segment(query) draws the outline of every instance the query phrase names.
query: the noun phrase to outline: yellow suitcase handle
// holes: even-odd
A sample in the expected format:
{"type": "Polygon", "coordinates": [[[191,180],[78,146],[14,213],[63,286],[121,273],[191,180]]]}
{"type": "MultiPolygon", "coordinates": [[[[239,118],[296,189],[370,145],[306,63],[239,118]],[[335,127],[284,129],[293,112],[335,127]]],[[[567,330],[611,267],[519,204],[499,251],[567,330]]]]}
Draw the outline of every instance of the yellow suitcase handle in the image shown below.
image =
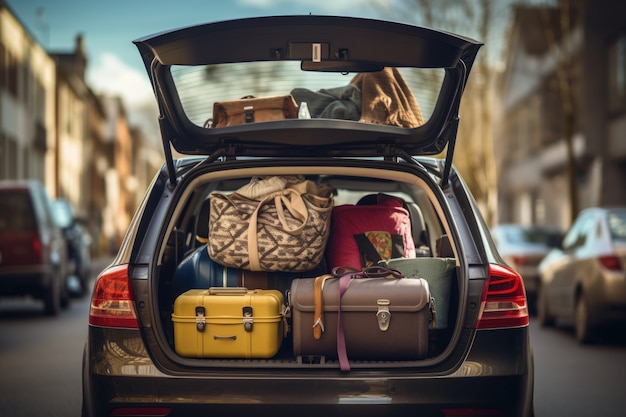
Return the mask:
{"type": "Polygon", "coordinates": [[[249,290],[245,287],[213,287],[209,288],[209,295],[245,295],[249,293],[249,290]]]}

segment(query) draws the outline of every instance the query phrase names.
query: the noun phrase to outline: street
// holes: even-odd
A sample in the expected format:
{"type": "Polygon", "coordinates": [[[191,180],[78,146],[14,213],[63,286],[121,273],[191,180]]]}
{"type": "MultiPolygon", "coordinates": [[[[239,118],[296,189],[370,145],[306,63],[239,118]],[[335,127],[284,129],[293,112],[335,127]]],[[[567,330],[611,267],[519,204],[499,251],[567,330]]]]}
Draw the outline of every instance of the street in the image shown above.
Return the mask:
{"type": "MultiPolygon", "coordinates": [[[[72,302],[69,309],[54,318],[43,316],[39,303],[25,299],[11,300],[0,300],[0,415],[16,417],[56,416],[61,417],[79,416],[81,404],[81,360],[83,345],[87,331],[87,319],[89,296],[72,302]]],[[[568,417],[601,415],[605,417],[623,416],[626,408],[626,397],[623,392],[626,385],[626,337],[610,337],[600,343],[590,346],[581,346],[576,343],[571,332],[563,328],[542,329],[531,319],[531,327],[535,356],[535,403],[537,416],[568,417]]]]}
{"type": "Polygon", "coordinates": [[[623,326],[619,330],[619,334],[607,335],[605,339],[593,345],[583,346],[576,343],[572,330],[565,328],[542,328],[531,319],[531,331],[535,361],[535,403],[537,416],[566,416],[570,417],[605,416],[623,416],[626,409],[626,396],[623,391],[626,386],[626,339],[623,326]]]}
{"type": "Polygon", "coordinates": [[[79,416],[81,404],[81,357],[87,330],[88,297],[73,301],[68,309],[60,313],[58,317],[50,317],[43,315],[40,303],[26,299],[4,300],[0,301],[0,416],[79,416]]]}

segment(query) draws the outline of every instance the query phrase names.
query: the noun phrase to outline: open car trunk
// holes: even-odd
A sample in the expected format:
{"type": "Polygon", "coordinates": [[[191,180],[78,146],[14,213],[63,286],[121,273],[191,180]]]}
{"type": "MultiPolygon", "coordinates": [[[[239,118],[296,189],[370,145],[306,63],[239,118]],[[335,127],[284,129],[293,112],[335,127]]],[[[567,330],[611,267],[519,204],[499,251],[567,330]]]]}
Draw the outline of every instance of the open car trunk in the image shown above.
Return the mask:
{"type": "MultiPolygon", "coordinates": [[[[398,200],[408,215],[412,247],[387,265],[404,273],[402,280],[425,280],[429,291],[421,313],[401,320],[402,313],[391,301],[389,329],[382,330],[376,316],[381,307],[376,305],[384,295],[375,295],[364,315],[352,320],[364,331],[373,332],[361,342],[353,342],[354,334],[346,329],[349,362],[352,369],[376,367],[433,365],[450,355],[461,336],[459,300],[466,289],[463,269],[453,249],[444,195],[436,184],[438,177],[427,173],[422,164],[377,160],[340,160],[316,162],[312,159],[291,161],[263,160],[214,162],[186,174],[184,190],[172,196],[171,216],[162,233],[167,237],[158,251],[153,293],[157,303],[155,311],[161,329],[163,350],[178,365],[198,367],[255,367],[338,368],[339,362],[336,346],[337,312],[342,309],[344,323],[350,323],[350,307],[345,300],[341,305],[333,299],[325,298],[325,330],[319,340],[302,342],[302,338],[311,339],[314,325],[312,299],[295,295],[295,289],[313,285],[311,279],[332,273],[333,267],[349,258],[336,256],[342,249],[344,232],[335,218],[329,224],[328,241],[320,262],[307,271],[253,271],[223,266],[210,258],[207,240],[212,221],[210,200],[216,195],[230,195],[251,183],[251,179],[278,176],[297,176],[332,190],[332,203],[335,216],[339,208],[351,209],[377,203],[377,198],[398,200]],[[283,309],[264,316],[281,316],[268,336],[265,317],[257,316],[252,332],[251,352],[245,353],[224,346],[235,346],[246,336],[242,313],[222,314],[228,316],[239,315],[235,330],[225,330],[225,324],[211,318],[208,311],[197,312],[203,302],[194,297],[193,306],[177,310],[176,304],[186,292],[225,286],[228,292],[242,286],[252,290],[274,290],[282,296],[283,309]],[[421,344],[419,355],[410,345],[404,350],[377,348],[394,331],[396,335],[389,345],[421,344]],[[302,348],[302,344],[313,346],[324,339],[331,349],[302,348]],[[363,344],[364,355],[350,343],[363,344]],[[208,326],[222,326],[217,335],[208,326]]],[[[442,161],[428,160],[439,171],[442,161]]],[[[333,285],[327,281],[323,291],[331,291],[333,285]]],[[[358,292],[356,283],[345,294],[358,292]]]]}
{"type": "MultiPolygon", "coordinates": [[[[169,31],[135,40],[154,88],[172,197],[170,220],[164,225],[155,257],[156,280],[151,280],[164,350],[170,361],[184,367],[242,366],[339,367],[433,365],[450,356],[461,339],[462,308],[467,282],[462,253],[455,252],[453,222],[442,190],[449,188],[462,93],[481,43],[452,34],[404,24],[370,19],[324,16],[276,16],[217,22],[169,31]],[[242,188],[255,188],[254,182],[280,177],[279,182],[296,175],[309,182],[310,188],[330,190],[330,195],[316,195],[309,200],[289,194],[272,201],[240,196],[242,188]],[[202,155],[207,158],[181,177],[172,150],[185,155],[202,155]],[[404,276],[400,279],[373,277],[368,267],[381,265],[378,258],[390,262],[381,264],[404,276]],[[259,228],[248,225],[274,203],[273,212],[259,228]],[[370,205],[392,210],[386,215],[363,214],[361,207],[370,205]],[[213,306],[226,300],[245,304],[213,311],[213,306]],[[444,154],[445,160],[423,160],[427,168],[413,157],[444,154]],[[341,224],[342,216],[361,225],[357,230],[341,224]],[[300,229],[310,231],[315,239],[295,238],[300,229]],[[339,272],[347,267],[359,272],[350,279],[339,272]],[[311,201],[325,200],[325,207],[310,208],[311,201]],[[272,310],[263,304],[270,298],[278,301],[272,310]],[[303,226],[310,217],[323,222],[303,226]],[[386,229],[389,220],[403,222],[386,229]],[[283,229],[271,227],[279,219],[283,229]],[[265,328],[262,337],[252,334],[265,328]],[[288,256],[300,252],[298,260],[288,256]]],[[[458,345],[457,356],[470,346],[458,345]]]]}

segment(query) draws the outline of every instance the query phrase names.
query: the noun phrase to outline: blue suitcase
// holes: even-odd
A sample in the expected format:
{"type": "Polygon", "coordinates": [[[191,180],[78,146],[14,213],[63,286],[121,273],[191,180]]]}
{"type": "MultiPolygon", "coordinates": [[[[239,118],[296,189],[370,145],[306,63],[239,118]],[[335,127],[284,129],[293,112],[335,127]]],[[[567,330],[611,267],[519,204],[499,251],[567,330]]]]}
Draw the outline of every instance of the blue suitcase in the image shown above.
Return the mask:
{"type": "Polygon", "coordinates": [[[239,283],[239,270],[225,267],[210,259],[206,245],[203,245],[182,260],[176,269],[173,281],[173,286],[174,298],[191,289],[207,289],[211,287],[237,287],[239,283]]]}
{"type": "Polygon", "coordinates": [[[268,289],[268,275],[264,272],[256,272],[226,267],[218,263],[211,259],[208,253],[207,246],[203,245],[182,260],[175,270],[172,286],[173,299],[185,292],[191,289],[207,289],[213,287],[245,287],[249,289],[268,289]]]}

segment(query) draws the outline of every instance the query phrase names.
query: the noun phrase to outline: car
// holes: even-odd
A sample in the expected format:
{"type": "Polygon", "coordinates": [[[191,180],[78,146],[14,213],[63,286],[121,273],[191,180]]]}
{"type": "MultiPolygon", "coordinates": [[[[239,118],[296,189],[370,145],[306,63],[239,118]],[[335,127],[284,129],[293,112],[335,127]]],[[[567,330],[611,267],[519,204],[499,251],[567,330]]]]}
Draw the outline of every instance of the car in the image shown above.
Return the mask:
{"type": "Polygon", "coordinates": [[[50,197],[43,185],[37,180],[1,180],[0,185],[0,297],[30,296],[43,301],[45,314],[56,315],[69,304],[66,275],[67,253],[62,232],[54,222],[50,197]]]}
{"type": "Polygon", "coordinates": [[[535,314],[536,308],[537,288],[539,284],[539,275],[538,268],[539,264],[552,248],[559,246],[563,236],[563,232],[559,227],[546,225],[525,225],[509,223],[495,225],[491,229],[491,233],[500,254],[507,264],[520,273],[523,278],[530,312],[535,314]]]}
{"type": "Polygon", "coordinates": [[[79,285],[69,285],[70,290],[78,296],[82,296],[86,294],[89,288],[89,281],[91,274],[91,251],[92,239],[89,233],[83,224],[83,220],[76,213],[70,202],[64,198],[55,198],[52,203],[55,222],[63,232],[66,242],[68,257],[68,264],[67,273],[69,278],[76,277],[79,285]]]}
{"type": "Polygon", "coordinates": [[[386,416],[533,415],[534,370],[527,303],[521,276],[502,262],[473,196],[452,163],[461,94],[481,44],[469,38],[407,24],[364,18],[307,15],[257,17],[214,22],[169,31],[135,40],[154,88],[166,160],[145,194],[113,262],[97,276],[90,305],[88,334],[83,357],[83,416],[278,415],[292,412],[300,416],[386,416]],[[361,230],[378,254],[358,250],[355,236],[338,219],[361,230]],[[439,265],[414,272],[394,268],[403,261],[439,265]],[[370,300],[360,305],[358,293],[370,300]],[[367,285],[386,289],[368,292],[367,285]]]}
{"type": "Polygon", "coordinates": [[[560,247],[552,250],[540,264],[540,285],[538,307],[538,319],[541,325],[548,326],[560,323],[573,326],[576,339],[581,343],[590,343],[598,339],[603,330],[614,329],[615,324],[625,324],[626,318],[626,207],[595,207],[582,210],[567,232],[560,247]]]}

